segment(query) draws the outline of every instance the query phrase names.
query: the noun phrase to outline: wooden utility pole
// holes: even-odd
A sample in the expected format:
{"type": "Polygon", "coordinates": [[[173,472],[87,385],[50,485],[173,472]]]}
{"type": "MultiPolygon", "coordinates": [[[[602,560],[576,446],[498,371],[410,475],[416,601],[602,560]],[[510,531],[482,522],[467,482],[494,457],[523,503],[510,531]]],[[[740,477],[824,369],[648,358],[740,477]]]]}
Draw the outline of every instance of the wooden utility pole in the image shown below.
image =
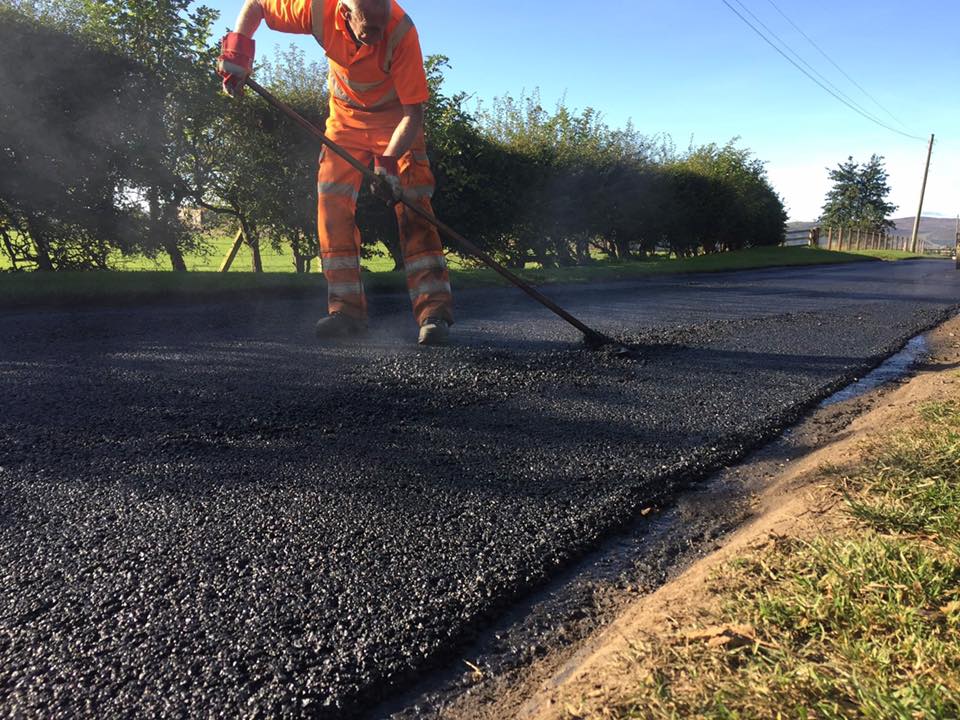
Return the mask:
{"type": "Polygon", "coordinates": [[[915,220],[911,240],[911,252],[917,253],[918,236],[923,205],[925,191],[934,141],[934,134],[931,134],[922,185],[921,190],[919,206],[915,220]]]}
{"type": "Polygon", "coordinates": [[[956,269],[960,270],[960,215],[958,215],[957,218],[955,238],[956,239],[955,246],[955,265],[956,269]]]}

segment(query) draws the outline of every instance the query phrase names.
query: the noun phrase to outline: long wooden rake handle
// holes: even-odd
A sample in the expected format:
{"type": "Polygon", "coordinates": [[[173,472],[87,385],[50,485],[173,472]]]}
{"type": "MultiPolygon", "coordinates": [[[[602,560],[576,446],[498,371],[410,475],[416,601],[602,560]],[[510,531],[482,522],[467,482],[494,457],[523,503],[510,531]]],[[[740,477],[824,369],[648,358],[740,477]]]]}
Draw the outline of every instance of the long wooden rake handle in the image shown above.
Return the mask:
{"type": "MultiPolygon", "coordinates": [[[[428,212],[402,196],[400,202],[413,212],[434,226],[464,249],[542,305],[582,332],[587,343],[592,346],[598,346],[619,343],[586,325],[533,287],[514,274],[483,250],[428,212]]],[[[316,138],[326,147],[347,162],[358,171],[368,180],[374,183],[381,183],[383,179],[357,160],[348,152],[326,137],[322,131],[285,103],[280,100],[249,76],[245,83],[266,101],[282,112],[316,138]]]]}

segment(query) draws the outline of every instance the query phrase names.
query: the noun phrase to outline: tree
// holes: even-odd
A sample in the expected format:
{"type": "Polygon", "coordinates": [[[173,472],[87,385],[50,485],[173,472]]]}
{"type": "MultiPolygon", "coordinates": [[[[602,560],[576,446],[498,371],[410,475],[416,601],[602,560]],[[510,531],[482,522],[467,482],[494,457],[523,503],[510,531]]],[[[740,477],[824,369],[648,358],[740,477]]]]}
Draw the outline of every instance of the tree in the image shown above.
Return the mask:
{"type": "Polygon", "coordinates": [[[0,4],[0,106],[0,230],[4,249],[15,265],[43,270],[107,268],[112,252],[133,253],[143,250],[148,236],[142,210],[128,192],[129,180],[146,169],[141,158],[162,148],[140,142],[143,137],[157,138],[149,129],[150,120],[158,111],[150,81],[142,67],[115,53],[103,51],[88,42],[39,23],[0,4]],[[76,75],[50,64],[53,57],[68,57],[85,71],[76,75]]]}
{"type": "Polygon", "coordinates": [[[886,201],[890,191],[883,157],[873,154],[867,163],[859,164],[850,157],[828,173],[833,185],[827,194],[820,221],[825,226],[855,228],[875,232],[881,232],[894,227],[894,223],[887,218],[897,210],[897,206],[886,201]]]}
{"type": "MultiPolygon", "coordinates": [[[[479,121],[485,137],[499,149],[513,158],[513,168],[498,183],[510,183],[509,194],[515,204],[511,229],[502,239],[512,241],[497,248],[507,253],[520,265],[529,260],[548,266],[590,262],[590,243],[596,243],[599,235],[609,231],[607,219],[615,212],[614,206],[630,200],[602,191],[598,184],[605,178],[611,180],[618,175],[616,168],[639,170],[649,164],[650,143],[630,126],[623,130],[611,130],[600,114],[590,108],[580,111],[569,109],[562,100],[552,113],[545,110],[536,92],[529,96],[497,98],[490,109],[479,114],[479,121]]],[[[631,233],[621,226],[619,248],[624,257],[628,254],[631,233]]]]}
{"type": "Polygon", "coordinates": [[[437,186],[432,205],[437,215],[481,246],[493,250],[511,230],[521,208],[524,173],[519,156],[487,137],[478,124],[476,117],[465,109],[469,98],[465,93],[447,94],[444,89],[444,69],[449,67],[448,57],[433,54],[426,59],[425,66],[430,93],[425,115],[427,149],[437,186]]]}
{"type": "Polygon", "coordinates": [[[753,156],[752,151],[737,146],[738,137],[721,146],[713,143],[695,148],[691,147],[678,163],[685,169],[703,177],[708,181],[695,211],[707,218],[708,226],[703,229],[700,239],[700,247],[706,252],[728,251],[748,247],[779,244],[784,238],[786,214],[781,200],[769,183],[764,163],[753,156]]]}
{"type": "Polygon", "coordinates": [[[195,192],[184,180],[184,166],[190,151],[191,135],[216,119],[218,85],[212,71],[216,53],[209,40],[218,13],[206,6],[193,7],[194,0],[83,0],[87,10],[84,32],[102,46],[124,54],[142,66],[153,80],[153,90],[160,103],[160,112],[153,115],[154,123],[143,139],[145,148],[155,148],[160,138],[160,152],[141,156],[151,169],[137,180],[143,195],[149,216],[151,245],[144,250],[149,256],[161,251],[167,252],[174,270],[186,270],[183,254],[198,242],[180,223],[180,205],[195,192]]]}
{"type": "MultiPolygon", "coordinates": [[[[255,184],[256,195],[246,205],[252,212],[264,236],[276,250],[290,249],[297,272],[308,272],[312,260],[318,256],[316,221],[317,213],[316,178],[319,143],[294,123],[258,98],[251,97],[249,101],[256,104],[261,120],[257,126],[248,129],[252,136],[247,147],[237,148],[240,153],[249,153],[253,145],[259,146],[253,171],[258,180],[255,184]]],[[[277,52],[273,60],[263,62],[257,67],[260,80],[279,98],[316,126],[323,127],[328,114],[327,75],[326,63],[307,62],[304,52],[293,45],[286,50],[277,52]]]]}

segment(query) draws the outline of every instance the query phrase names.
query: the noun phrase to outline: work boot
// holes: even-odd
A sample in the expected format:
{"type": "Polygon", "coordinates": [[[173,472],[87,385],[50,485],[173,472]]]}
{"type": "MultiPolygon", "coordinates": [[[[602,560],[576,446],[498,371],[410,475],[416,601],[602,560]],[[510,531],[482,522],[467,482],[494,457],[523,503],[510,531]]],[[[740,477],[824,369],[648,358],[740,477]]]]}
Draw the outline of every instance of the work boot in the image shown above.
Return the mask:
{"type": "Polygon", "coordinates": [[[326,317],[320,319],[315,326],[315,331],[317,338],[322,339],[342,338],[360,335],[366,332],[367,326],[365,321],[351,317],[339,312],[334,312],[326,317]]]}
{"type": "Polygon", "coordinates": [[[422,323],[419,332],[418,344],[423,345],[442,345],[448,340],[449,334],[449,325],[448,321],[442,318],[432,316],[425,319],[422,323]]]}

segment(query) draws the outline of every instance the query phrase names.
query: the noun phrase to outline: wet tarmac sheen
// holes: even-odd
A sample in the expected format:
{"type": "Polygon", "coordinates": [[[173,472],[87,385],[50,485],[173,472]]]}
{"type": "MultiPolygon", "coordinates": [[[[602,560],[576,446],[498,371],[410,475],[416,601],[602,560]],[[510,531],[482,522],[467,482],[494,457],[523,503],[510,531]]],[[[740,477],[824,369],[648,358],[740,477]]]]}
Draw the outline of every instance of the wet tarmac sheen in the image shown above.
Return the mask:
{"type": "Polygon", "coordinates": [[[372,336],[359,345],[319,347],[309,335],[323,302],[286,301],[0,316],[0,715],[71,718],[140,715],[146,717],[353,717],[443,662],[513,601],[628,520],[637,508],[670,495],[742,454],[947,315],[960,301],[960,281],[950,262],[927,261],[683,277],[587,288],[549,288],[549,293],[588,323],[644,348],[639,362],[581,348],[576,334],[511,290],[460,292],[457,346],[418,350],[403,297],[377,298],[372,336]]]}

